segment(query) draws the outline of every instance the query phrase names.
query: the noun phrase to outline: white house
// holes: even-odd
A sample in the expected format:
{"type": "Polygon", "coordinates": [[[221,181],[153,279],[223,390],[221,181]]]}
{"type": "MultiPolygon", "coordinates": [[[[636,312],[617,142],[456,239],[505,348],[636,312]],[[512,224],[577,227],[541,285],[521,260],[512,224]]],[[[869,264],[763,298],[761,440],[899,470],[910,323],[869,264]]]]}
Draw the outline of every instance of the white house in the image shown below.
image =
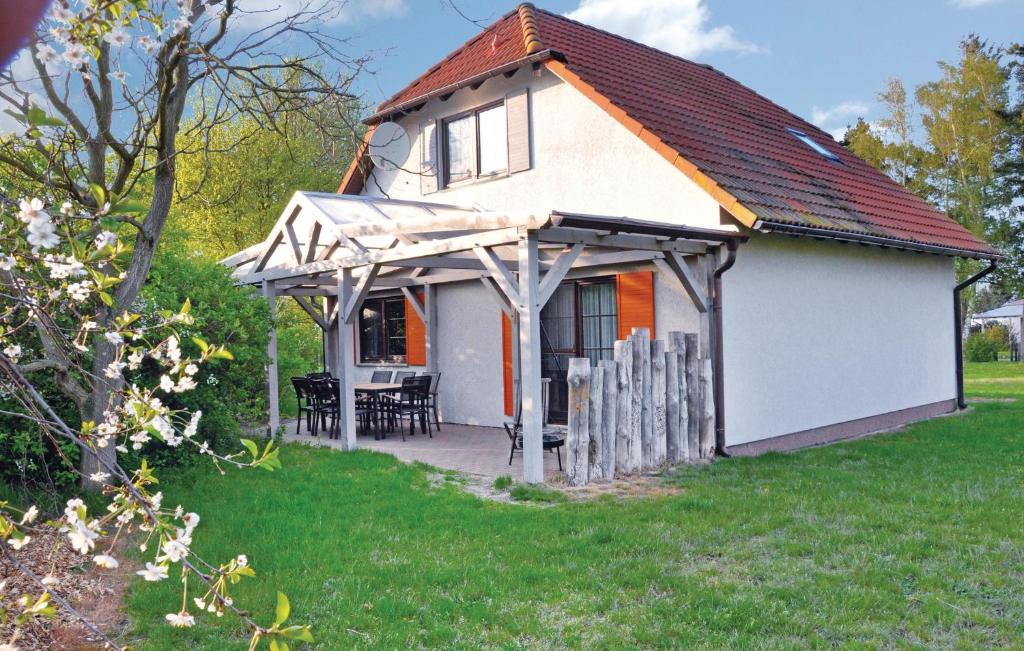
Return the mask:
{"type": "MultiPolygon", "coordinates": [[[[833,141],[829,135],[714,69],[523,4],[449,55],[387,101],[367,120],[371,136],[334,195],[298,194],[267,241],[226,260],[245,283],[262,284],[269,295],[291,294],[319,315],[309,296],[326,296],[328,310],[356,330],[336,326],[323,314],[335,370],[355,381],[384,364],[442,370],[444,420],[497,427],[510,414],[513,377],[522,376],[527,447],[539,446],[531,401],[540,374],[552,378],[552,414],[563,408],[558,387],[568,357],[610,358],[613,340],[638,325],[660,336],[676,329],[701,333],[701,351],[714,361],[717,449],[720,454],[786,449],[848,437],[951,411],[958,405],[958,319],[954,319],[955,258],[998,259],[985,243],[833,141]]],[[[527,453],[526,480],[535,481],[538,448],[527,453]]]]}
{"type": "Polygon", "coordinates": [[[985,327],[997,323],[1007,327],[1012,339],[1017,342],[1021,341],[1021,334],[1024,330],[1024,299],[1016,299],[1008,302],[996,308],[971,316],[971,324],[985,327]]]}

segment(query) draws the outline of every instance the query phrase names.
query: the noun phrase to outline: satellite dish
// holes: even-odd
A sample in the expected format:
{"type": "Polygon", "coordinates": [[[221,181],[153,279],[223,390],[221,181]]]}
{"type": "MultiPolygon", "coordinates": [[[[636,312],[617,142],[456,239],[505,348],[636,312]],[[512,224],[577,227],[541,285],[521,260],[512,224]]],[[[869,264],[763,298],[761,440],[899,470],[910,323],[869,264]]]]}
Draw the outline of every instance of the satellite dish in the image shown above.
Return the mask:
{"type": "Polygon", "coordinates": [[[395,170],[406,161],[410,152],[410,140],[408,134],[401,126],[393,122],[383,122],[376,127],[369,141],[369,155],[374,165],[384,171],[391,171],[395,170]]]}

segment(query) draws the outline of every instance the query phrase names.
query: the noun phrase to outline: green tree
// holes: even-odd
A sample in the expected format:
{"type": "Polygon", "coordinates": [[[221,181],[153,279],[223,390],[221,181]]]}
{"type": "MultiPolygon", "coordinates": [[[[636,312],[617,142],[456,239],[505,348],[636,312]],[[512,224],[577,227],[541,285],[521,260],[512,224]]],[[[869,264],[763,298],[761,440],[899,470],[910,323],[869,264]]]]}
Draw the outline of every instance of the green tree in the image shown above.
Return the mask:
{"type": "MultiPolygon", "coordinates": [[[[357,147],[351,134],[325,144],[323,128],[307,115],[285,111],[277,116],[275,129],[246,116],[221,124],[200,136],[186,129],[187,134],[179,138],[178,179],[176,204],[172,211],[170,228],[177,232],[187,250],[218,259],[234,253],[261,240],[270,230],[293,193],[298,190],[334,192],[357,147]]],[[[333,118],[337,123],[330,133],[352,133],[359,107],[353,102],[348,105],[343,116],[333,118]]]]}

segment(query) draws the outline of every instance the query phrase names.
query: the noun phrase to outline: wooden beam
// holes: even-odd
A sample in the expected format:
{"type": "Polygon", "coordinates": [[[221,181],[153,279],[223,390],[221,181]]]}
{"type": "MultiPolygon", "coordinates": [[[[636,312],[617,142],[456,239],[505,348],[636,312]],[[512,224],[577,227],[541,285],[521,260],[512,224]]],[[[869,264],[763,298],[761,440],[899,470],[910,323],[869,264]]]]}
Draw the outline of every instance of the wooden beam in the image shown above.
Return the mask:
{"type": "Polygon", "coordinates": [[[588,230],[564,228],[550,228],[539,231],[539,241],[569,244],[581,243],[591,246],[601,246],[624,249],[660,251],[674,251],[686,254],[703,254],[708,250],[705,243],[683,240],[675,240],[659,239],[653,236],[621,234],[600,234],[588,230]]]}
{"type": "Polygon", "coordinates": [[[377,264],[387,265],[388,263],[415,259],[440,254],[471,250],[478,247],[487,247],[514,242],[518,235],[518,229],[507,228],[446,239],[427,241],[384,250],[375,249],[359,254],[354,254],[338,259],[318,261],[292,267],[271,269],[258,273],[250,274],[242,278],[241,282],[248,284],[265,280],[274,280],[299,277],[344,268],[352,269],[366,265],[377,264]]]}
{"type": "MultiPolygon", "coordinates": [[[[340,429],[341,446],[343,450],[354,450],[356,446],[355,396],[354,389],[355,376],[354,359],[354,349],[355,345],[354,328],[343,319],[337,319],[338,342],[339,412],[338,425],[340,429]]],[[[344,269],[338,274],[337,289],[339,304],[350,305],[355,297],[352,269],[344,269]]]]}
{"type": "MultiPolygon", "coordinates": [[[[371,266],[368,272],[362,276],[349,299],[345,304],[342,320],[343,324],[351,324],[353,318],[369,291],[380,269],[380,264],[371,266]]],[[[353,276],[350,272],[349,277],[353,276]]]]}
{"type": "Polygon", "coordinates": [[[666,253],[663,260],[654,260],[655,264],[662,273],[670,279],[676,281],[693,303],[699,313],[706,313],[709,309],[709,305],[707,295],[703,289],[703,284],[698,279],[683,256],[675,252],[666,253]]]}
{"type": "Polygon", "coordinates": [[[538,484],[544,481],[544,459],[542,443],[543,420],[542,405],[539,284],[538,251],[537,232],[523,229],[519,242],[519,262],[520,278],[517,311],[520,319],[519,338],[521,377],[521,417],[523,436],[523,479],[525,483],[538,484]]]}
{"type": "Polygon", "coordinates": [[[480,280],[499,307],[509,317],[513,316],[515,309],[509,302],[507,298],[504,294],[497,286],[492,277],[481,277],[480,280]]]}
{"type": "Polygon", "coordinates": [[[576,243],[567,251],[561,254],[555,261],[549,270],[544,276],[539,287],[539,304],[543,307],[547,302],[564,278],[566,274],[580,256],[586,246],[581,243],[576,243]]]}
{"type": "MultiPolygon", "coordinates": [[[[518,302],[520,293],[519,284],[508,269],[491,248],[478,246],[473,249],[500,289],[513,304],[518,302]]],[[[537,264],[536,255],[532,263],[537,264]]]]}
{"type": "Polygon", "coordinates": [[[317,220],[313,220],[309,235],[309,243],[307,247],[306,255],[302,262],[308,263],[313,262],[316,258],[316,250],[319,244],[319,240],[322,229],[321,223],[317,220]]]}
{"type": "Polygon", "coordinates": [[[322,330],[326,330],[328,326],[319,312],[314,306],[309,303],[308,299],[302,296],[293,294],[291,295],[297,304],[299,304],[322,330]]]}
{"type": "Polygon", "coordinates": [[[401,290],[406,299],[413,308],[419,318],[426,324],[427,319],[424,305],[420,301],[413,291],[407,287],[402,287],[401,290]]]}

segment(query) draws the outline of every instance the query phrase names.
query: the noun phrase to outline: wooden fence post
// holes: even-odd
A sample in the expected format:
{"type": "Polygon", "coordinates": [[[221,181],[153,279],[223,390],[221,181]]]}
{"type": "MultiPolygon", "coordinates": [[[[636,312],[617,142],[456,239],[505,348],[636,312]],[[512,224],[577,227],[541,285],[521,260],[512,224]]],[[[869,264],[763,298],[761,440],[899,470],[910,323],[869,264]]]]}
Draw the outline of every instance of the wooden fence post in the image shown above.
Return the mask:
{"type": "Polygon", "coordinates": [[[666,460],[670,463],[677,463],[682,460],[681,448],[685,446],[685,442],[680,436],[680,401],[679,372],[680,354],[673,350],[664,353],[665,365],[665,385],[666,407],[665,413],[666,435],[666,460]]]}
{"type": "Polygon", "coordinates": [[[704,357],[701,361],[701,401],[700,454],[701,458],[709,459],[713,457],[715,444],[714,400],[712,360],[704,357]]]}
{"type": "Polygon", "coordinates": [[[618,375],[618,366],[615,361],[607,360],[601,360],[598,365],[603,369],[602,424],[601,431],[602,461],[601,476],[608,481],[614,478],[616,467],[616,432],[618,423],[617,414],[619,396],[618,375]]]}
{"type": "Polygon", "coordinates": [[[581,486],[587,484],[588,472],[588,453],[590,441],[589,426],[589,409],[591,369],[588,358],[572,358],[569,363],[568,376],[568,427],[566,444],[567,452],[567,482],[569,486],[581,486]]]}
{"type": "Polygon", "coordinates": [[[699,379],[699,352],[697,334],[687,332],[684,336],[685,346],[685,366],[687,414],[687,438],[688,456],[691,461],[699,458],[699,440],[700,424],[702,412],[700,399],[701,397],[699,379]]]}
{"type": "Polygon", "coordinates": [[[640,465],[641,469],[653,468],[653,439],[654,435],[653,414],[652,382],[650,329],[645,328],[636,328],[633,333],[640,338],[639,344],[641,355],[642,389],[643,399],[641,405],[641,456],[640,465]]]}
{"type": "Polygon", "coordinates": [[[669,347],[678,357],[677,372],[679,412],[678,435],[679,446],[676,461],[690,461],[690,454],[688,440],[689,418],[689,403],[686,358],[687,344],[685,332],[677,331],[669,332],[669,347]]]}
{"type": "Polygon", "coordinates": [[[619,475],[629,474],[630,470],[630,447],[632,427],[632,410],[633,406],[632,393],[633,382],[632,377],[633,360],[632,355],[632,342],[623,340],[619,340],[614,343],[614,356],[617,368],[617,384],[618,394],[617,398],[615,471],[619,475]]]}
{"type": "Polygon", "coordinates": [[[664,465],[667,455],[667,431],[666,420],[667,414],[665,342],[661,340],[655,340],[650,343],[650,350],[652,385],[652,403],[651,407],[652,415],[651,465],[655,467],[664,465]]]}
{"type": "Polygon", "coordinates": [[[647,345],[635,331],[629,338],[632,346],[632,387],[631,391],[632,403],[629,454],[629,461],[626,472],[637,473],[642,468],[642,445],[644,389],[643,374],[643,349],[647,345]]]}
{"type": "Polygon", "coordinates": [[[604,478],[603,472],[605,451],[602,438],[603,418],[603,410],[602,406],[604,395],[604,369],[600,367],[592,367],[590,380],[588,429],[589,433],[588,468],[588,481],[599,480],[604,478]]]}

